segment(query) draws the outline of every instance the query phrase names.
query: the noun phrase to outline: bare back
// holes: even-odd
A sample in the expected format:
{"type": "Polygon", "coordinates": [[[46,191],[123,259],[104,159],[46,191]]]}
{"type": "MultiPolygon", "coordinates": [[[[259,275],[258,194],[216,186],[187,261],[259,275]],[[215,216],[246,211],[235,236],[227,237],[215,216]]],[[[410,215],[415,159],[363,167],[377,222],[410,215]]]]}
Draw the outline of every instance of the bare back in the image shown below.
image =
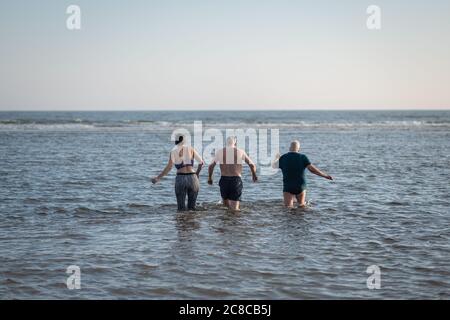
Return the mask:
{"type": "Polygon", "coordinates": [[[180,145],[182,146],[177,146],[173,148],[170,154],[170,158],[177,170],[177,173],[194,173],[193,165],[195,159],[199,164],[204,162],[195,149],[190,146],[180,145]]]}
{"type": "Polygon", "coordinates": [[[232,147],[227,147],[217,151],[215,157],[215,162],[220,164],[221,176],[241,176],[242,173],[243,163],[248,158],[244,150],[232,147]]]}

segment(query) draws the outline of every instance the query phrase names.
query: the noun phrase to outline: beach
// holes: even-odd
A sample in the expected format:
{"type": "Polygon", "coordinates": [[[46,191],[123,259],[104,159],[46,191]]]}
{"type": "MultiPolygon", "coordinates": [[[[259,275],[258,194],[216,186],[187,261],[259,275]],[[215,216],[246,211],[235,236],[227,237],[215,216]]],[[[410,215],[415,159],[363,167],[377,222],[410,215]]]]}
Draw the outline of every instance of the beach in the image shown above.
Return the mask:
{"type": "Polygon", "coordinates": [[[450,111],[200,111],[178,112],[0,112],[0,299],[355,299],[450,299],[450,187],[450,111]],[[282,174],[260,176],[258,183],[252,183],[249,168],[244,168],[243,181],[242,212],[234,215],[221,207],[217,170],[213,187],[207,185],[207,169],[200,174],[201,187],[196,212],[177,212],[174,191],[175,169],[157,185],[151,185],[150,178],[163,170],[173,143],[169,139],[175,127],[191,130],[196,120],[206,129],[278,129],[280,153],[287,152],[291,139],[301,139],[302,151],[315,164],[335,177],[332,183],[307,173],[309,206],[305,209],[288,210],[282,207],[282,174]],[[67,266],[78,265],[81,271],[81,290],[69,290],[66,285],[67,266]],[[373,291],[367,287],[367,267],[377,265],[381,271],[381,288],[373,291]]]}

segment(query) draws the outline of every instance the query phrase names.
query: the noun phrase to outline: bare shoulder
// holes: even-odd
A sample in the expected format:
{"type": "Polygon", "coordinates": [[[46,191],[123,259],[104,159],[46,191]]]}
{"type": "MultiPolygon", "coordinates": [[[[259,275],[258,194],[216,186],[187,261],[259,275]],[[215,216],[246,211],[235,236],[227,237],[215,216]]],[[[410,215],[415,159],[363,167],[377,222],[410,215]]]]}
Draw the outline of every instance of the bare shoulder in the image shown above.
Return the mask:
{"type": "Polygon", "coordinates": [[[220,155],[225,153],[226,152],[226,148],[220,148],[216,150],[216,155],[220,155]]]}
{"type": "Polygon", "coordinates": [[[244,149],[239,148],[235,148],[237,149],[237,153],[238,155],[247,156],[247,154],[244,149]]]}

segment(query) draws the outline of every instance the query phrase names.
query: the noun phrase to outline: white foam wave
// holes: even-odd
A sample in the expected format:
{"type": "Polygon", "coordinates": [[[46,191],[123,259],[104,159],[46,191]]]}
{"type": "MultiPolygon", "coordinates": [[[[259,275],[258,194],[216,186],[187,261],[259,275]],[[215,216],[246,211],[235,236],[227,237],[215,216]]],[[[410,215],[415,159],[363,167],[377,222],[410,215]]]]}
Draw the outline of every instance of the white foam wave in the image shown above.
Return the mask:
{"type": "MultiPolygon", "coordinates": [[[[128,121],[109,123],[85,123],[78,121],[70,123],[14,123],[12,120],[7,122],[0,122],[0,131],[95,131],[116,130],[125,131],[134,130],[138,131],[147,130],[153,131],[164,130],[172,130],[178,128],[184,128],[191,129],[194,121],[190,122],[148,121],[128,121]]],[[[221,123],[217,122],[202,122],[204,128],[217,128],[221,129],[232,128],[275,128],[322,129],[353,129],[376,128],[406,129],[409,128],[450,128],[450,122],[405,121],[362,122],[313,122],[300,121],[296,122],[285,123],[271,122],[240,122],[236,123],[228,122],[221,123]]]]}

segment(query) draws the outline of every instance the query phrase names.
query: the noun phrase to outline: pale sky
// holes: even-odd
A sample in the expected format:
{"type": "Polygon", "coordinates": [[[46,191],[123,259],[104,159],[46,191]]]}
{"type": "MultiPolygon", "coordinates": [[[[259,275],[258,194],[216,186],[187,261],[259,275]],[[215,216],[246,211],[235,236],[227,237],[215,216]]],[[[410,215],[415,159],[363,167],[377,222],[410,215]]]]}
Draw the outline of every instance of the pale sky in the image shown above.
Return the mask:
{"type": "Polygon", "coordinates": [[[411,109],[450,109],[450,0],[427,1],[423,0],[326,1],[274,0],[94,0],[1,0],[0,8],[0,110],[139,110],[162,109],[411,109]],[[81,30],[71,31],[66,28],[66,9],[71,3],[81,7],[81,30]],[[367,30],[367,7],[373,3],[381,8],[381,31],[367,30]]]}

